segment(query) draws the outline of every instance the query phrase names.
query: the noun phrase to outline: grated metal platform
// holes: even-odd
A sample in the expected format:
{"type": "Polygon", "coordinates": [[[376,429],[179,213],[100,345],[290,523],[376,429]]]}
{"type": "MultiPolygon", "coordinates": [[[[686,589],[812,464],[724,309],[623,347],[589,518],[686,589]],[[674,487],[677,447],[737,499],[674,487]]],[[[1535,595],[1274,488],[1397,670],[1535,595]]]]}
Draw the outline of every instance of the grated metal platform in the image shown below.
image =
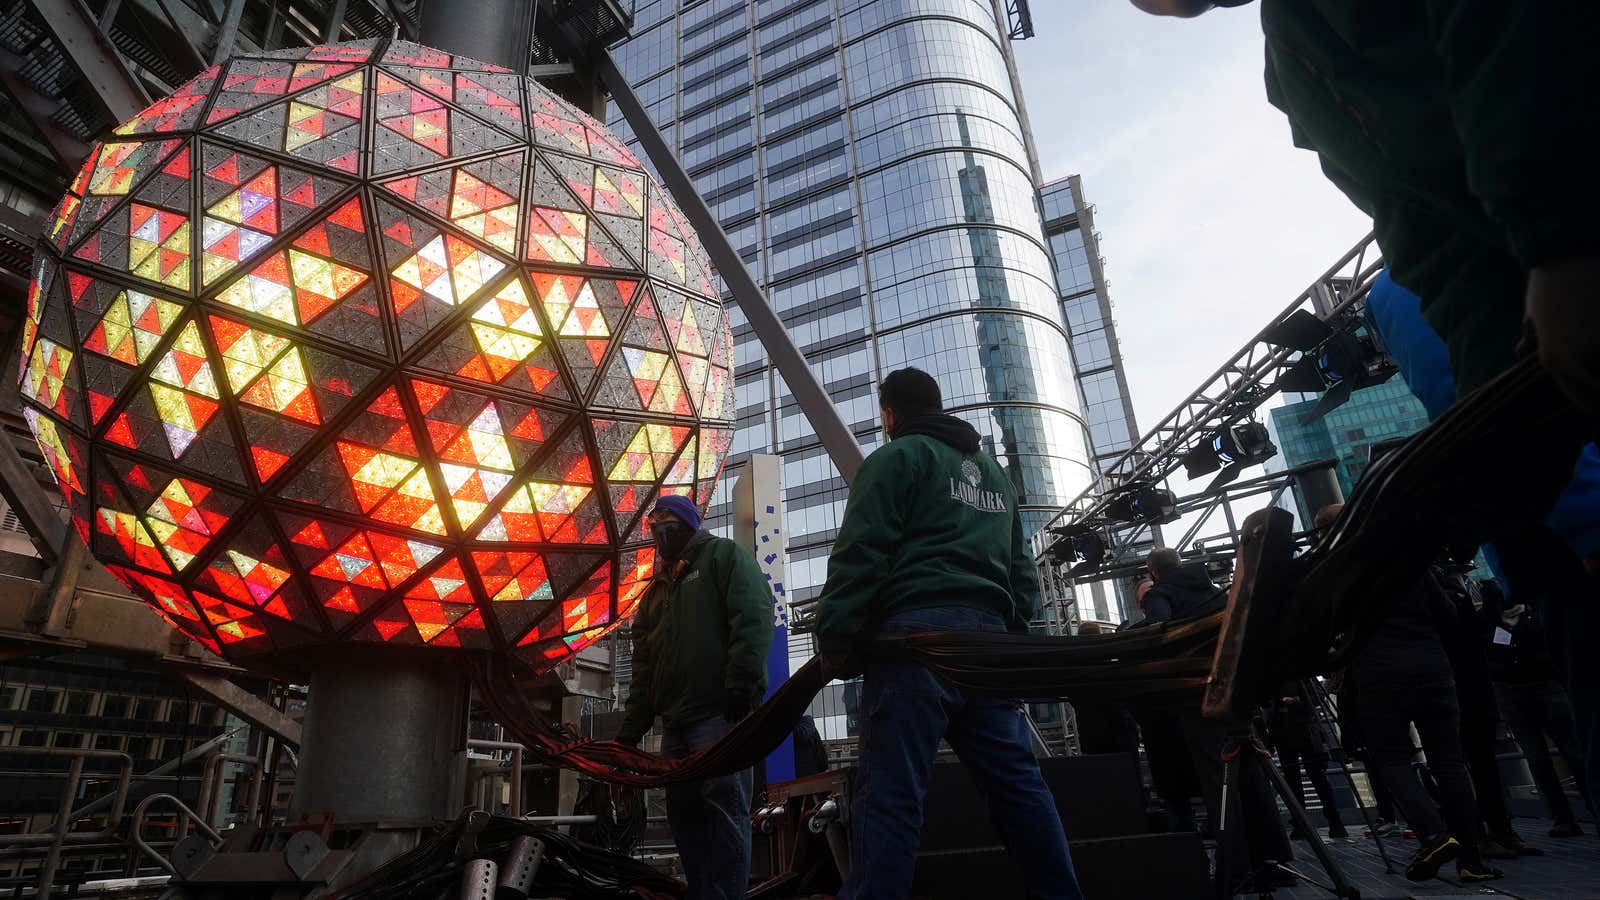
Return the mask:
{"type": "MultiPolygon", "coordinates": [[[[1372,839],[1364,837],[1329,844],[1348,877],[1359,887],[1363,900],[1400,900],[1406,898],[1445,900],[1501,896],[1526,900],[1593,900],[1600,897],[1600,840],[1593,825],[1585,823],[1586,836],[1572,839],[1553,839],[1546,835],[1552,823],[1542,819],[1518,818],[1514,826],[1528,843],[1546,850],[1544,856],[1492,862],[1506,873],[1505,879],[1485,884],[1463,885],[1455,879],[1453,866],[1440,871],[1443,877],[1419,884],[1407,881],[1401,872],[1418,846],[1414,838],[1385,837],[1385,844],[1397,872],[1387,875],[1372,839]]],[[[1294,888],[1281,889],[1272,894],[1278,900],[1324,900],[1333,896],[1326,890],[1304,883],[1294,888]]],[[[1327,878],[1305,843],[1296,840],[1297,869],[1324,883],[1327,878]]],[[[1359,833],[1359,828],[1351,828],[1352,836],[1359,833]]]]}

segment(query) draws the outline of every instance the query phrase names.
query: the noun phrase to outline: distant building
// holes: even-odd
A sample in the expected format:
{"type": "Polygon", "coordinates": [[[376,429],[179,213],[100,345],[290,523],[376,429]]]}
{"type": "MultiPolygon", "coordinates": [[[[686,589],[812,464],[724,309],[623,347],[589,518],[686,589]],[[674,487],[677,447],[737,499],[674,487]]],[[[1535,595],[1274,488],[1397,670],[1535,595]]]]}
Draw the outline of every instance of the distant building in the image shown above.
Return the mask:
{"type": "MultiPolygon", "coordinates": [[[[1308,418],[1317,401],[1316,395],[1290,395],[1302,398],[1270,411],[1270,419],[1280,454],[1269,469],[1280,470],[1330,458],[1337,459],[1336,473],[1342,491],[1347,497],[1368,464],[1372,445],[1413,434],[1428,423],[1426,411],[1401,378],[1395,377],[1385,383],[1356,391],[1347,402],[1329,412],[1319,420],[1312,421],[1308,418]]],[[[1300,522],[1309,522],[1314,511],[1305,509],[1297,492],[1300,522]]]]}
{"type": "Polygon", "coordinates": [[[1133,410],[1114,320],[1093,218],[1094,208],[1084,200],[1081,176],[1074,175],[1044,184],[1040,189],[1045,231],[1054,265],[1062,315],[1069,330],[1076,379],[1080,390],[1096,468],[1102,469],[1126,452],[1140,435],[1133,410]]]}
{"type": "MultiPolygon", "coordinates": [[[[1140,436],[1132,405],[1093,216],[1095,209],[1084,200],[1081,176],[1074,175],[1044,184],[1039,190],[1045,232],[1054,267],[1062,317],[1069,330],[1075,377],[1080,391],[1094,466],[1101,471],[1121,457],[1140,436]]],[[[1094,581],[1073,590],[1079,596],[1076,611],[1078,618],[1112,623],[1141,616],[1134,607],[1137,579],[1120,582],[1094,581]]]]}

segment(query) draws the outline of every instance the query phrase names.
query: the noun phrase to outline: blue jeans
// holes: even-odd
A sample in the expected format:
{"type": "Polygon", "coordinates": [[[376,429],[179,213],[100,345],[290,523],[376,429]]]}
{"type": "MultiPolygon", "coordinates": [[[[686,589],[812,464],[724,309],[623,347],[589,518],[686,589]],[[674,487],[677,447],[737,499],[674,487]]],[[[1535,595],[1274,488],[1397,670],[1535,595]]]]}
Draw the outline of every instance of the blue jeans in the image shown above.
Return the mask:
{"type": "MultiPolygon", "coordinates": [[[[689,888],[684,900],[743,900],[748,890],[751,861],[753,771],[748,769],[740,773],[693,782],[667,785],[666,792],[668,821],[689,888]]],[[[662,753],[669,760],[683,759],[716,743],[733,725],[719,716],[677,727],[668,727],[663,730],[662,753]]]]}
{"type": "MultiPolygon", "coordinates": [[[[941,739],[946,739],[966,767],[989,804],[992,820],[1034,900],[1078,900],[1082,898],[1057,808],[1032,752],[1026,724],[1020,703],[968,694],[945,684],[927,668],[918,664],[868,662],[865,670],[859,759],[850,814],[851,836],[851,872],[839,896],[840,900],[879,900],[909,896],[923,821],[923,804],[941,739]]],[[[879,629],[881,633],[906,633],[937,630],[1005,631],[1000,617],[967,606],[908,611],[888,618],[879,629]]]]}

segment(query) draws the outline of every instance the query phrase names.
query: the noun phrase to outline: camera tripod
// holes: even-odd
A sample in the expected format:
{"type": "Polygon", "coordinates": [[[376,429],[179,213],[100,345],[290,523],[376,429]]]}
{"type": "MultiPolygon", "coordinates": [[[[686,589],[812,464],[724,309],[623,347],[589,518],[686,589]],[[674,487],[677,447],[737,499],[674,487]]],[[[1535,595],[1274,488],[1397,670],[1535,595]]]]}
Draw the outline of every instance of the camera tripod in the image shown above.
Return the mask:
{"type": "MultiPolygon", "coordinates": [[[[1368,809],[1363,803],[1345,754],[1340,753],[1338,760],[1340,769],[1350,788],[1354,802],[1374,840],[1386,873],[1393,874],[1394,868],[1381,835],[1368,809]]],[[[1304,680],[1303,685],[1309,696],[1313,698],[1322,715],[1331,723],[1339,722],[1328,687],[1314,678],[1304,680]]],[[[1368,770],[1369,782],[1379,777],[1377,773],[1368,770]]]]}
{"type": "MultiPolygon", "coordinates": [[[[1320,832],[1314,827],[1271,757],[1271,752],[1257,739],[1250,722],[1231,722],[1222,749],[1223,779],[1218,823],[1216,828],[1218,845],[1216,885],[1219,900],[1227,900],[1231,895],[1235,866],[1239,863],[1229,851],[1232,829],[1244,828],[1243,811],[1232,809],[1247,766],[1253,768],[1267,779],[1279,799],[1284,803],[1295,826],[1306,834],[1309,844],[1333,884],[1324,884],[1280,863],[1279,867],[1294,876],[1329,891],[1336,897],[1346,900],[1360,900],[1360,892],[1349,880],[1332,855],[1320,832]]],[[[1271,896],[1271,887],[1262,887],[1259,892],[1264,896],[1271,896]]]]}

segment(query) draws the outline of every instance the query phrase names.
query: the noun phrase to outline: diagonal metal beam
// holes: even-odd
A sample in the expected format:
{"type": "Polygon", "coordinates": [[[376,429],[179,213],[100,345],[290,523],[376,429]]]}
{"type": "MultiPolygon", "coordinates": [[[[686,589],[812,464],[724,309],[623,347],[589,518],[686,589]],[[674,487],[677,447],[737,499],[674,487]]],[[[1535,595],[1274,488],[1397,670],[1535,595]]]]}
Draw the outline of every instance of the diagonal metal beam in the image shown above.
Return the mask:
{"type": "Polygon", "coordinates": [[[278,709],[219,674],[182,668],[176,673],[182,680],[201,691],[245,721],[264,730],[297,750],[301,745],[301,726],[278,709]]]}
{"type": "Polygon", "coordinates": [[[35,547],[47,564],[54,565],[58,561],[60,549],[66,545],[68,529],[42,487],[34,477],[31,467],[24,462],[17,450],[9,433],[0,430],[0,492],[21,521],[35,547]]]}
{"type": "Polygon", "coordinates": [[[333,0],[332,7],[321,37],[326,42],[331,43],[339,41],[342,27],[346,16],[348,0],[333,0]]]}
{"type": "Polygon", "coordinates": [[[149,105],[150,98],[124,63],[119,53],[99,28],[96,20],[82,0],[30,0],[41,20],[59,43],[73,65],[84,77],[96,101],[113,121],[124,122],[149,105]]]}
{"type": "Polygon", "coordinates": [[[45,142],[58,167],[64,171],[72,170],[86,157],[90,148],[76,137],[56,125],[52,118],[64,102],[58,97],[52,98],[39,93],[23,78],[18,75],[25,61],[12,53],[0,49],[0,84],[25,114],[37,133],[45,142]]]}
{"type": "Polygon", "coordinates": [[[230,0],[217,30],[215,43],[212,50],[211,59],[212,64],[221,64],[232,54],[238,33],[241,17],[246,0],[230,0]]]}
{"type": "Polygon", "coordinates": [[[595,70],[623,114],[663,182],[698,235],[717,270],[844,480],[850,482],[863,460],[863,452],[854,435],[776,313],[692,181],[652,121],[639,98],[605,49],[597,49],[592,59],[595,70]]]}

